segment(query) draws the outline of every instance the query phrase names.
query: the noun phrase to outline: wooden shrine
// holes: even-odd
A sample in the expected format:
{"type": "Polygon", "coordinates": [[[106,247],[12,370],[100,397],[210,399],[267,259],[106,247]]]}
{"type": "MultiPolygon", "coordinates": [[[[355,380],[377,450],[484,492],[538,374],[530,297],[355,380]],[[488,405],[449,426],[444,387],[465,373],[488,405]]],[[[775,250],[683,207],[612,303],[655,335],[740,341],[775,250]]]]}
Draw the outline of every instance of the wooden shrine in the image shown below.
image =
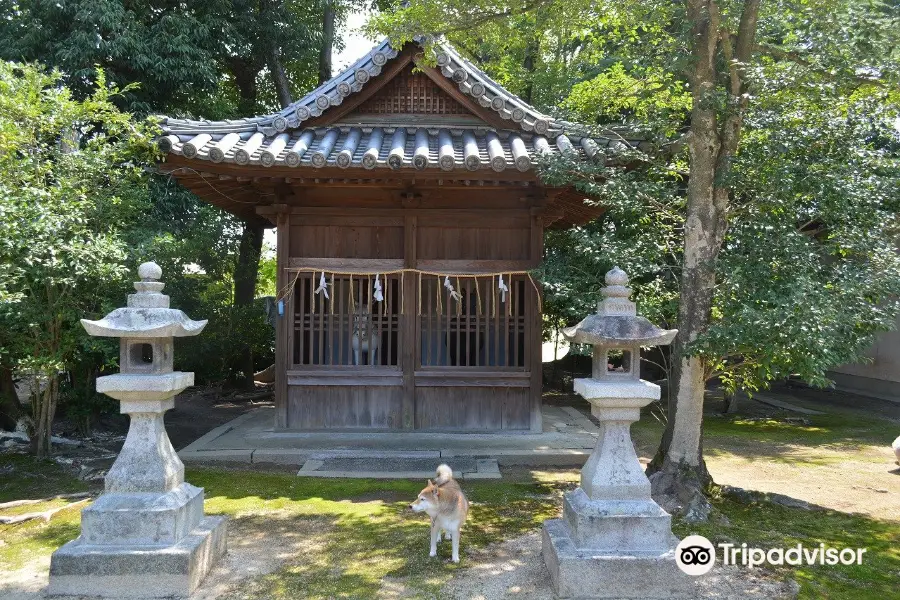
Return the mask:
{"type": "Polygon", "coordinates": [[[541,320],[539,291],[528,272],[541,264],[544,229],[583,224],[603,212],[571,189],[548,189],[538,178],[535,167],[541,154],[571,153],[584,160],[603,160],[623,142],[579,134],[580,128],[545,115],[507,91],[445,43],[436,44],[436,68],[424,63],[422,47],[414,43],[397,50],[384,41],[345,71],[277,114],[230,121],[165,120],[159,143],[167,158],[161,166],[201,198],[245,219],[263,219],[277,228],[278,310],[276,345],[276,428],[288,430],[541,431],[541,320]]]}

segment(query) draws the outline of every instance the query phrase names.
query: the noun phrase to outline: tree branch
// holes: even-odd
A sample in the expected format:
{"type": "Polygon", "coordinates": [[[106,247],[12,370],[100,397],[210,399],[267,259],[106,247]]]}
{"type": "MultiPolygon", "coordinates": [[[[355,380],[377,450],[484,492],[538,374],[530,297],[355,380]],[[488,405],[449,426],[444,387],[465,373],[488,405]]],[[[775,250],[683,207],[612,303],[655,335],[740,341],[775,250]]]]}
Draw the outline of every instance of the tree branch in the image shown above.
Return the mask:
{"type": "Polygon", "coordinates": [[[292,103],[292,99],[289,82],[287,78],[282,64],[280,60],[280,54],[279,49],[273,43],[270,52],[269,69],[272,75],[273,81],[281,108],[286,108],[292,103]]]}
{"type": "Polygon", "coordinates": [[[62,494],[40,499],[28,499],[11,501],[3,503],[0,503],[0,510],[21,506],[47,502],[63,499],[79,499],[88,498],[92,495],[88,492],[78,492],[80,493],[62,494]]]}
{"type": "Polygon", "coordinates": [[[88,497],[65,505],[44,511],[12,516],[0,516],[0,524],[10,525],[24,522],[40,518],[47,522],[57,513],[90,501],[92,498],[88,497]]]}
{"type": "MultiPolygon", "coordinates": [[[[800,66],[806,67],[816,74],[823,76],[831,80],[839,78],[835,73],[822,66],[815,64],[811,58],[803,55],[799,52],[785,49],[771,44],[763,43],[756,43],[753,48],[755,52],[767,55],[775,59],[792,62],[800,66]]],[[[847,78],[861,85],[871,85],[883,88],[890,88],[890,84],[881,78],[874,78],[861,75],[848,73],[847,78]]]]}
{"type": "Polygon", "coordinates": [[[549,3],[549,0],[529,0],[519,7],[510,8],[504,11],[484,13],[473,15],[471,19],[467,20],[445,30],[444,34],[455,32],[466,31],[488,22],[501,19],[515,15],[529,12],[549,3]]]}

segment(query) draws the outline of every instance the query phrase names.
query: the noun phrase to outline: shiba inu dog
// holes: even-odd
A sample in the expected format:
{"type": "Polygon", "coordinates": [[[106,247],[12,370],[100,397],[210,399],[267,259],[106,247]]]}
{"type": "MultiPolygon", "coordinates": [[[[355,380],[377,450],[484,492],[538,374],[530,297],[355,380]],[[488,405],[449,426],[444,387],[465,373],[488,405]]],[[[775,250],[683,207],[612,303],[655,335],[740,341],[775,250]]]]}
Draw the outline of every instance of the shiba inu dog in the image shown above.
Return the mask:
{"type": "Polygon", "coordinates": [[[417,498],[409,507],[415,512],[425,512],[431,519],[430,557],[437,556],[437,543],[441,537],[441,531],[446,532],[452,540],[452,559],[454,563],[459,563],[459,550],[460,530],[467,517],[469,507],[468,502],[459,485],[453,478],[452,470],[445,463],[437,468],[436,479],[428,481],[428,485],[420,492],[417,498]]]}
{"type": "Polygon", "coordinates": [[[900,465],[900,435],[894,441],[892,445],[895,454],[896,460],[896,464],[900,465]]]}
{"type": "Polygon", "coordinates": [[[379,365],[380,330],[377,323],[372,323],[372,315],[369,304],[362,304],[358,312],[352,316],[352,334],[351,343],[354,356],[354,365],[379,365]]]}

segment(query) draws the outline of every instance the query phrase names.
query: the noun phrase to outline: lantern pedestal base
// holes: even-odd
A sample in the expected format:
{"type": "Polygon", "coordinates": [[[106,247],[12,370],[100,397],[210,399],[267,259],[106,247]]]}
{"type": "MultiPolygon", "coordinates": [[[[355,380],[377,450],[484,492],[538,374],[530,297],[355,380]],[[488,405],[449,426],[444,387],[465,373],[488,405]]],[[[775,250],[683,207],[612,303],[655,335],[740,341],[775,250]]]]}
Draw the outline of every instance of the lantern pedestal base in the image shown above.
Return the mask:
{"type": "Polygon", "coordinates": [[[118,546],[86,544],[81,537],[66,544],[54,553],[51,562],[48,594],[53,595],[77,595],[113,598],[157,598],[190,595],[199,585],[211,568],[226,553],[226,517],[210,516],[202,519],[194,529],[174,545],[162,547],[157,546],[125,545],[118,546]]]}
{"type": "Polygon", "coordinates": [[[676,564],[674,549],[663,552],[654,551],[648,552],[615,553],[601,550],[578,549],[571,538],[565,522],[561,519],[545,520],[542,538],[542,551],[545,563],[550,573],[553,587],[559,598],[578,600],[595,599],[642,600],[683,599],[696,597],[690,576],[683,573],[676,564]]]}
{"type": "Polygon", "coordinates": [[[671,532],[671,516],[651,500],[641,501],[591,501],[581,487],[564,495],[563,520],[567,530],[567,535],[578,548],[587,548],[597,552],[610,553],[642,553],[662,554],[675,548],[679,541],[671,532]]]}

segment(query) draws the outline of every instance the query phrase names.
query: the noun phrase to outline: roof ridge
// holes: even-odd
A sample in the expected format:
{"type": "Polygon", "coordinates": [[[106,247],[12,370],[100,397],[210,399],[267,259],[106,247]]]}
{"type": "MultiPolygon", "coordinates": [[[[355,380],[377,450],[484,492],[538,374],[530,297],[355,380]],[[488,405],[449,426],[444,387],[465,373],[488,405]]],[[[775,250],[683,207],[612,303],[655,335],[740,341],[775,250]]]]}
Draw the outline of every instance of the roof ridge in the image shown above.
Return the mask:
{"type": "MultiPolygon", "coordinates": [[[[392,47],[389,40],[385,38],[352,64],[330,79],[283,109],[267,115],[217,121],[165,118],[161,121],[165,133],[182,133],[261,132],[270,137],[290,129],[302,128],[304,121],[320,116],[331,107],[342,104],[345,98],[361,90],[368,81],[380,74],[384,66],[399,55],[399,50],[392,47]]],[[[483,107],[493,109],[504,119],[511,121],[510,127],[542,135],[557,135],[567,132],[576,133],[578,126],[545,114],[505,88],[477,66],[463,56],[447,40],[438,40],[435,44],[435,57],[440,73],[458,86],[460,90],[483,107]]],[[[421,47],[425,47],[431,38],[417,36],[413,41],[421,47]]]]}

